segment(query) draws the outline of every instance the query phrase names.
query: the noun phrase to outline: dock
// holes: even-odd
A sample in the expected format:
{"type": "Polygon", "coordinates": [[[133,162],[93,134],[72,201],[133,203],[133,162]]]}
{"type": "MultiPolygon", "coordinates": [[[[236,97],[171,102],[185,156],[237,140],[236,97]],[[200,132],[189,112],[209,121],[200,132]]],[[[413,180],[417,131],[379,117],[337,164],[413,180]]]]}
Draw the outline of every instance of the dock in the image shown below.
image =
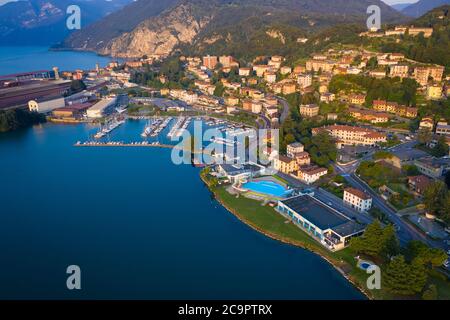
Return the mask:
{"type": "Polygon", "coordinates": [[[134,147],[155,148],[176,149],[183,150],[188,152],[192,152],[193,154],[199,154],[204,153],[204,150],[198,151],[193,152],[189,149],[185,148],[175,145],[163,144],[156,142],[150,143],[146,141],[132,142],[127,143],[119,141],[101,142],[95,141],[91,141],[81,142],[79,141],[72,146],[79,147],[134,147]]]}

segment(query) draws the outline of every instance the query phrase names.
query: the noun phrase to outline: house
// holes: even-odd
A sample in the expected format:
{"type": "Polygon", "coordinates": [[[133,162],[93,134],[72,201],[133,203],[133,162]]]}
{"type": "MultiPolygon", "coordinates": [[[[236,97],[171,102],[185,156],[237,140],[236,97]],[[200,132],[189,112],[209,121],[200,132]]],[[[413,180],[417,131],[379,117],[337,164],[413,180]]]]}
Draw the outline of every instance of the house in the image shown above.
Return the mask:
{"type": "Polygon", "coordinates": [[[430,38],[433,33],[433,28],[426,28],[414,27],[410,27],[408,30],[408,34],[411,36],[416,36],[422,33],[425,38],[430,38]]]}
{"type": "Polygon", "coordinates": [[[360,212],[366,212],[371,209],[372,203],[372,198],[361,190],[349,187],[344,190],[343,198],[343,202],[356,210],[360,212]]]}
{"type": "Polygon", "coordinates": [[[319,106],[315,104],[309,104],[307,105],[300,105],[299,110],[300,114],[303,116],[308,118],[313,117],[318,115],[320,110],[319,106]]]}
{"type": "Polygon", "coordinates": [[[365,109],[351,108],[349,108],[349,114],[354,118],[363,121],[367,121],[375,124],[376,123],[384,123],[388,122],[391,117],[389,114],[365,109]]]}
{"type": "Polygon", "coordinates": [[[297,81],[300,87],[300,88],[304,88],[308,87],[312,85],[312,75],[310,74],[299,74],[297,77],[297,81]]]}
{"type": "Polygon", "coordinates": [[[374,146],[378,143],[382,142],[386,142],[386,134],[378,132],[374,130],[369,129],[360,127],[356,127],[345,125],[332,125],[324,127],[314,128],[312,130],[312,134],[316,135],[319,133],[324,131],[329,133],[333,138],[337,139],[338,147],[342,145],[357,145],[374,146]]]}
{"type": "Polygon", "coordinates": [[[449,167],[449,160],[447,159],[439,159],[431,157],[425,157],[427,158],[422,158],[415,161],[414,160],[414,165],[418,168],[421,173],[429,177],[436,179],[440,178],[449,167]]]}
{"type": "Polygon", "coordinates": [[[328,173],[328,171],[326,168],[322,168],[315,165],[305,165],[307,166],[303,166],[299,167],[298,171],[298,175],[297,175],[299,179],[307,184],[311,184],[319,180],[320,178],[328,173]]]}
{"type": "Polygon", "coordinates": [[[287,145],[287,155],[292,158],[294,158],[296,154],[304,152],[304,148],[303,144],[299,143],[300,142],[296,142],[287,145]]]}
{"type": "Polygon", "coordinates": [[[225,104],[229,106],[235,106],[239,104],[239,98],[232,96],[227,96],[229,97],[225,97],[225,104]]]}
{"type": "Polygon", "coordinates": [[[255,65],[254,64],[253,69],[258,77],[263,77],[265,73],[269,71],[271,68],[270,66],[266,65],[255,65]]]}
{"type": "Polygon", "coordinates": [[[322,102],[329,103],[335,100],[336,97],[335,94],[327,92],[326,92],[322,94],[321,93],[320,100],[322,102]]]}
{"type": "Polygon", "coordinates": [[[424,175],[418,175],[420,176],[416,176],[408,177],[408,185],[411,190],[419,194],[423,194],[424,192],[427,188],[432,182],[432,180],[426,176],[424,175]]]}
{"type": "Polygon", "coordinates": [[[338,115],[335,113],[328,113],[327,116],[327,120],[334,121],[338,119],[338,115]]]}
{"type": "Polygon", "coordinates": [[[217,171],[220,177],[224,177],[228,179],[233,184],[243,180],[255,177],[264,174],[265,167],[251,163],[245,164],[221,164],[217,166],[217,171]]]}
{"type": "Polygon", "coordinates": [[[434,122],[432,118],[427,117],[422,119],[419,124],[419,130],[426,130],[433,131],[434,127],[434,122]]]}
{"type": "Polygon", "coordinates": [[[366,226],[353,221],[342,213],[328,206],[324,203],[308,195],[301,195],[294,197],[279,201],[276,210],[281,214],[290,218],[295,225],[304,230],[314,239],[316,240],[329,250],[334,251],[343,249],[349,245],[352,238],[363,234],[366,226]]]}
{"type": "Polygon", "coordinates": [[[295,158],[299,167],[301,166],[305,166],[310,165],[311,161],[311,160],[310,156],[308,152],[300,152],[294,154],[294,158],[295,158]]]}
{"type": "Polygon", "coordinates": [[[298,166],[296,160],[293,158],[281,155],[279,155],[278,158],[274,158],[274,167],[277,171],[288,174],[294,172],[298,170],[298,166]]]}
{"type": "Polygon", "coordinates": [[[288,66],[283,66],[282,68],[281,66],[280,72],[282,75],[286,75],[291,73],[292,72],[292,68],[288,66]]]}
{"type": "Polygon", "coordinates": [[[443,89],[442,85],[436,84],[432,84],[427,87],[427,96],[426,94],[427,99],[432,100],[438,100],[442,98],[443,90],[443,89]]]}
{"type": "Polygon", "coordinates": [[[217,56],[210,56],[208,55],[203,57],[203,66],[204,66],[209,69],[212,70],[215,68],[218,63],[218,59],[217,56]]]}
{"type": "Polygon", "coordinates": [[[450,135],[450,126],[445,120],[441,120],[437,123],[436,128],[436,134],[441,135],[446,135],[446,136],[450,135]]]}
{"type": "Polygon", "coordinates": [[[239,68],[239,76],[250,76],[251,74],[252,69],[251,68],[241,67],[243,68],[239,68]]]}
{"type": "Polygon", "coordinates": [[[325,60],[311,59],[313,60],[308,60],[306,63],[306,70],[309,71],[320,72],[318,71],[327,72],[332,72],[334,67],[337,64],[333,61],[329,60],[325,60]]]}
{"type": "Polygon", "coordinates": [[[395,65],[390,67],[390,77],[394,77],[407,78],[409,75],[409,66],[407,65],[395,65]]]}
{"type": "Polygon", "coordinates": [[[349,99],[352,104],[359,105],[363,105],[365,102],[366,96],[361,94],[354,94],[350,96],[350,99],[349,99]]]}
{"type": "Polygon", "coordinates": [[[264,74],[264,78],[266,82],[271,83],[275,83],[277,79],[277,77],[276,73],[272,72],[267,72],[264,74]]]}
{"type": "Polygon", "coordinates": [[[287,82],[283,84],[282,88],[282,92],[284,95],[288,95],[296,92],[296,84],[293,82],[287,82]]]}
{"type": "Polygon", "coordinates": [[[372,77],[379,79],[385,78],[386,76],[386,71],[382,70],[373,70],[369,72],[369,76],[372,77]]]}
{"type": "Polygon", "coordinates": [[[252,101],[252,113],[259,114],[262,112],[263,105],[262,104],[260,101],[252,101]]]}

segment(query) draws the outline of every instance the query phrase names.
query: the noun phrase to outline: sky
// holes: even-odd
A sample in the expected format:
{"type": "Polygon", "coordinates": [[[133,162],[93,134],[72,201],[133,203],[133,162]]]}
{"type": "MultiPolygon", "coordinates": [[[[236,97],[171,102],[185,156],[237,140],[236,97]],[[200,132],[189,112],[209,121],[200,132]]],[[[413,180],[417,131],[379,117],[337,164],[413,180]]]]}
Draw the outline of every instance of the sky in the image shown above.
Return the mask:
{"type": "MultiPolygon", "coordinates": [[[[419,1],[417,0],[381,0],[388,4],[406,3],[413,3],[419,1]]],[[[14,1],[18,1],[16,0],[0,0],[0,6],[6,3],[14,1]]]]}
{"type": "Polygon", "coordinates": [[[394,4],[405,3],[414,3],[419,1],[417,0],[381,0],[390,5],[394,4]]]}

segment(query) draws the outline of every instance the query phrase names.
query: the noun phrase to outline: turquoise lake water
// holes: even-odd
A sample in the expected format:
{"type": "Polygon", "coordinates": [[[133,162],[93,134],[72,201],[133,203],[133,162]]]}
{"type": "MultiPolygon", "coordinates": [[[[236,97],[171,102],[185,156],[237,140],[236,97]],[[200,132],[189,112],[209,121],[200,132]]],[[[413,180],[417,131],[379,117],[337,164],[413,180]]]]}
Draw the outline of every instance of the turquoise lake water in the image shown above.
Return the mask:
{"type": "MultiPolygon", "coordinates": [[[[43,299],[47,298],[158,299],[240,299],[364,299],[362,295],[325,261],[313,253],[272,240],[246,226],[218,204],[199,178],[199,170],[189,165],[176,166],[171,163],[169,149],[135,148],[83,148],[71,146],[78,140],[85,140],[98,129],[87,125],[67,125],[45,124],[28,129],[0,135],[0,298],[24,298],[43,299]],[[79,265],[81,269],[81,291],[66,290],[66,268],[70,265],[79,265]]],[[[114,139],[133,141],[139,140],[145,121],[129,121],[114,132],[114,139]]]]}
{"type": "Polygon", "coordinates": [[[97,62],[100,66],[104,66],[112,59],[108,57],[99,56],[94,53],[87,52],[65,51],[49,51],[48,47],[36,46],[15,46],[11,47],[7,46],[0,46],[0,75],[39,70],[49,70],[56,65],[62,71],[66,70],[85,69],[94,69],[97,62]]]}

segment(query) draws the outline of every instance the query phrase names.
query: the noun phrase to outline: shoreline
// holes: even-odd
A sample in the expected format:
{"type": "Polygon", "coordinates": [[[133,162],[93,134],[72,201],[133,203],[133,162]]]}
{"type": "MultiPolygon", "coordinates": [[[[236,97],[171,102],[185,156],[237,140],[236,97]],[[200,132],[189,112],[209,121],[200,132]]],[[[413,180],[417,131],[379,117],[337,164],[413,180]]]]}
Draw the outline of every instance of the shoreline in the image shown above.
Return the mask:
{"type": "Polygon", "coordinates": [[[363,288],[359,286],[356,282],[339,267],[338,263],[334,261],[329,257],[307,245],[304,245],[300,243],[286,239],[275,234],[262,229],[240,215],[238,211],[230,207],[220,199],[214,191],[210,187],[204,177],[200,173],[200,178],[210,192],[214,195],[214,199],[223,207],[240,221],[252,229],[273,240],[279,241],[279,242],[297,247],[308,251],[317,255],[327,262],[340,274],[355,288],[363,294],[366,298],[370,300],[374,300],[373,296],[363,288]]]}

